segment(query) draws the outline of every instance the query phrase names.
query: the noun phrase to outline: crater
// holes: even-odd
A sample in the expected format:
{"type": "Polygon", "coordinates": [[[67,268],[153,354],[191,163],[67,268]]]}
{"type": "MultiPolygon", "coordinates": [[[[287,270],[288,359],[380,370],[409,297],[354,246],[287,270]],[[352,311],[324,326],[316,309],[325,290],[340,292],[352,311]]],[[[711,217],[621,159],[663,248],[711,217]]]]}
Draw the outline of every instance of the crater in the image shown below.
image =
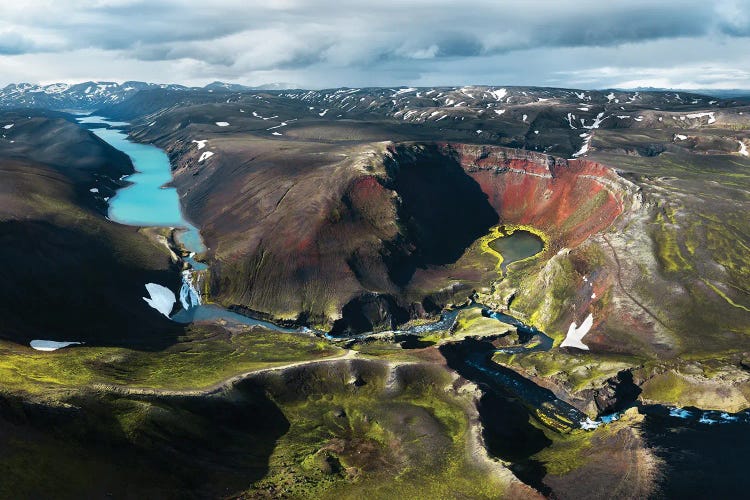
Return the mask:
{"type": "Polygon", "coordinates": [[[219,303],[234,304],[284,320],[300,320],[329,330],[337,320],[339,330],[354,332],[372,327],[386,329],[406,319],[413,319],[467,299],[475,290],[497,279],[496,261],[478,250],[480,240],[498,226],[519,230],[518,235],[492,243],[496,250],[506,253],[504,265],[536,254],[540,259],[564,247],[571,248],[608,226],[624,211],[631,185],[606,166],[586,160],[567,160],[529,151],[492,146],[445,143],[378,143],[360,157],[354,154],[346,161],[308,163],[306,169],[296,167],[302,159],[300,151],[285,149],[262,151],[263,163],[251,162],[240,170],[232,170],[233,182],[227,183],[213,177],[225,178],[234,163],[215,162],[203,183],[213,191],[208,198],[204,189],[184,193],[189,217],[200,222],[211,249],[211,296],[219,303]],[[207,199],[231,203],[231,209],[216,210],[211,215],[190,213],[207,199]],[[535,236],[544,235],[542,252],[535,236]]]}

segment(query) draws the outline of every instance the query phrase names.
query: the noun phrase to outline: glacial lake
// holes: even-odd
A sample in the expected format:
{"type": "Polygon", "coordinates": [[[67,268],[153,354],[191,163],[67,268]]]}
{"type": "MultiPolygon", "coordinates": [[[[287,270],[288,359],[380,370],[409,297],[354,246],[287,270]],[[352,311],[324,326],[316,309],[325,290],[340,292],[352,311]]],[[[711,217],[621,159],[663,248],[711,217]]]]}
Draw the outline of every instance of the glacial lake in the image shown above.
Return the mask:
{"type": "Polygon", "coordinates": [[[96,116],[78,118],[79,123],[91,125],[101,125],[101,127],[92,128],[92,132],[105,141],[131,158],[136,172],[124,178],[131,184],[119,190],[109,201],[109,218],[114,221],[129,225],[169,227],[181,227],[187,230],[179,235],[180,242],[190,251],[198,253],[206,250],[197,229],[185,219],[182,213],[178,194],[175,188],[165,186],[173,180],[169,159],[166,153],[155,145],[131,142],[125,132],[118,128],[109,128],[127,126],[126,122],[112,122],[96,116]]]}

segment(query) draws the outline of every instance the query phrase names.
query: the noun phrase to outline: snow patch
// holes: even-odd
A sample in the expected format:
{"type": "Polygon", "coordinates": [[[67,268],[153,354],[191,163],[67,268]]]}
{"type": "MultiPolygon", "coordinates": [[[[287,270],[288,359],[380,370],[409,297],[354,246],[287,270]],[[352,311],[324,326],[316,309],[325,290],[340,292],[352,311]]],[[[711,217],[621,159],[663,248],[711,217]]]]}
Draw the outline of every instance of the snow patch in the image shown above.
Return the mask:
{"type": "Polygon", "coordinates": [[[32,340],[30,343],[30,347],[36,350],[41,351],[53,351],[72,345],[81,345],[83,342],[69,341],[62,341],[40,340],[32,340]]]}
{"type": "Polygon", "coordinates": [[[593,123],[589,126],[585,125],[585,119],[581,118],[582,127],[590,130],[593,129],[598,129],[603,120],[604,120],[608,117],[604,117],[604,112],[600,112],[595,118],[593,123]]]}
{"type": "Polygon", "coordinates": [[[417,90],[418,89],[414,88],[408,87],[410,88],[401,89],[395,92],[391,97],[395,97],[403,94],[413,92],[417,90]]]}
{"type": "Polygon", "coordinates": [[[592,133],[584,133],[579,136],[585,139],[581,147],[577,152],[573,154],[573,158],[576,158],[588,152],[592,139],[592,133]]]}
{"type": "Polygon", "coordinates": [[[281,136],[284,134],[277,132],[272,132],[272,135],[277,136],[281,136]]]}
{"type": "Polygon", "coordinates": [[[171,311],[176,301],[176,295],[169,289],[161,285],[152,283],[145,284],[145,286],[151,298],[143,297],[143,300],[147,302],[149,306],[155,309],[168,318],[171,311]]]}
{"type": "Polygon", "coordinates": [[[226,127],[230,125],[228,122],[221,121],[219,122],[215,122],[216,125],[220,127],[226,127]]]}
{"type": "Polygon", "coordinates": [[[207,151],[202,153],[198,161],[200,163],[206,160],[214,155],[214,153],[210,151],[207,151]]]}
{"type": "Polygon", "coordinates": [[[743,156],[747,156],[746,157],[750,156],[750,152],[748,152],[748,149],[745,143],[741,140],[739,140],[740,149],[739,149],[738,153],[743,156]]]}
{"type": "Polygon", "coordinates": [[[575,322],[571,323],[565,339],[560,345],[560,347],[573,347],[585,350],[589,350],[589,347],[582,342],[583,337],[587,334],[593,325],[593,315],[589,314],[580,326],[579,328],[575,322]]]}
{"type": "Polygon", "coordinates": [[[573,124],[573,120],[575,120],[576,116],[573,114],[572,113],[568,113],[567,115],[567,119],[570,127],[572,129],[577,129],[577,127],[573,124]]]}
{"type": "Polygon", "coordinates": [[[197,144],[198,151],[204,148],[206,146],[207,140],[193,140],[190,142],[195,143],[197,144]]]}
{"type": "Polygon", "coordinates": [[[99,192],[98,188],[91,188],[89,191],[92,193],[97,193],[99,192]]]}
{"type": "Polygon", "coordinates": [[[496,109],[494,110],[497,115],[501,115],[505,113],[507,111],[503,109],[496,109]]]}
{"type": "Polygon", "coordinates": [[[699,119],[704,117],[708,117],[708,124],[711,124],[716,122],[715,113],[713,112],[705,112],[701,113],[696,113],[685,115],[689,119],[699,119]]]}
{"type": "Polygon", "coordinates": [[[611,92],[609,94],[605,96],[608,100],[608,102],[610,102],[615,99],[615,94],[611,92]]]}
{"type": "Polygon", "coordinates": [[[501,89],[488,91],[489,94],[493,96],[496,100],[496,101],[500,101],[502,99],[507,96],[507,90],[503,88],[501,89]]]}
{"type": "Polygon", "coordinates": [[[675,140],[678,140],[683,141],[689,138],[688,137],[688,136],[680,134],[675,134],[675,140]]]}
{"type": "Polygon", "coordinates": [[[5,125],[4,124],[3,129],[7,130],[11,129],[14,125],[14,123],[9,124],[5,125]]]}

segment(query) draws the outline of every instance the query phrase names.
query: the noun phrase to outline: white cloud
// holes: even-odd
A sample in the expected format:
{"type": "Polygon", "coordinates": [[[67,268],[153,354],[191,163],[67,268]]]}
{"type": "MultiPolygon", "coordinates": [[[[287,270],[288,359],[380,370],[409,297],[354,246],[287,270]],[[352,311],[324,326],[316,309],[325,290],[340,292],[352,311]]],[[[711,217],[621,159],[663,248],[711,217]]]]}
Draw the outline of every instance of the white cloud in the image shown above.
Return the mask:
{"type": "Polygon", "coordinates": [[[472,83],[557,85],[587,87],[624,86],[636,83],[663,86],[748,86],[750,18],[744,1],[652,0],[565,0],[544,2],[523,0],[475,0],[470,8],[457,8],[454,0],[351,0],[346,3],[316,0],[211,0],[71,0],[64,2],[42,0],[34,2],[2,2],[0,11],[0,84],[16,81],[78,81],[82,79],[132,79],[163,81],[166,76],[181,83],[200,84],[218,79],[258,85],[270,81],[294,81],[311,87],[358,85],[468,84],[472,83]]]}

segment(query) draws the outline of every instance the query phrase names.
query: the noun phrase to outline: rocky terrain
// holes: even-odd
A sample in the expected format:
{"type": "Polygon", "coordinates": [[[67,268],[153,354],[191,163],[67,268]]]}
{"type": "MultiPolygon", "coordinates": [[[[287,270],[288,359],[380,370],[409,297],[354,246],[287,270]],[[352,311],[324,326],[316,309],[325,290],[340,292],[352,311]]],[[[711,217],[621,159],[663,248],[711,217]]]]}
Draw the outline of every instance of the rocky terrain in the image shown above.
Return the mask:
{"type": "MultiPolygon", "coordinates": [[[[55,455],[62,462],[95,467],[98,480],[68,482],[65,494],[96,496],[125,488],[129,495],[285,497],[360,495],[366,490],[379,497],[412,496],[428,487],[431,496],[598,498],[656,497],[672,475],[670,461],[655,444],[661,431],[646,410],[650,404],[738,412],[750,407],[749,194],[749,102],[677,92],[629,92],[507,87],[335,89],[322,91],[252,90],[218,84],[202,89],[148,86],[128,95],[121,85],[93,98],[65,97],[114,119],[127,120],[132,138],[167,150],[184,213],[200,230],[206,244],[203,299],[250,316],[319,329],[331,336],[285,333],[213,320],[180,327],[142,304],[143,282],[179,283],[179,268],[154,231],[107,222],[106,201],[132,167],[127,159],[61,113],[22,110],[4,113],[0,155],[3,257],[16,265],[3,267],[4,305],[0,373],[4,374],[0,442],[9,452],[0,462],[11,489],[33,497],[48,494],[17,468],[40,450],[79,450],[55,455]],[[481,374],[505,369],[521,376],[549,401],[561,401],[593,419],[620,411],[619,420],[588,431],[549,420],[550,410],[481,374]],[[530,231],[543,241],[542,253],[500,268],[496,252],[488,250],[500,227],[530,231]],[[501,324],[472,308],[459,312],[456,322],[409,340],[390,331],[435,321],[446,311],[471,301],[507,313],[527,324],[501,324]],[[58,351],[43,360],[23,346],[42,330],[49,339],[84,340],[90,345],[58,351]],[[565,338],[588,322],[579,347],[560,347],[565,338]],[[466,361],[477,347],[492,357],[479,369],[466,361]],[[102,460],[113,446],[124,450],[115,461],[102,460]],[[218,456],[208,443],[219,443],[228,453],[218,456]],[[345,340],[363,332],[383,332],[363,339],[345,340]],[[550,346],[536,349],[545,340],[532,329],[546,333],[550,346]]],[[[67,470],[40,463],[34,472],[60,475],[67,470]]],[[[37,106],[26,93],[8,100],[37,106]]],[[[69,108],[61,99],[49,107],[69,108]]]]}
{"type": "Polygon", "coordinates": [[[167,250],[137,228],[114,224],[106,219],[107,199],[120,186],[116,180],[133,170],[129,158],[74,123],[64,115],[26,110],[0,113],[0,121],[3,125],[0,141],[0,258],[5,263],[0,271],[0,289],[4,298],[0,307],[3,321],[0,337],[25,344],[34,339],[132,345],[142,343],[153,346],[171,342],[181,329],[152,310],[141,307],[144,283],[153,281],[179,284],[167,250]]]}

